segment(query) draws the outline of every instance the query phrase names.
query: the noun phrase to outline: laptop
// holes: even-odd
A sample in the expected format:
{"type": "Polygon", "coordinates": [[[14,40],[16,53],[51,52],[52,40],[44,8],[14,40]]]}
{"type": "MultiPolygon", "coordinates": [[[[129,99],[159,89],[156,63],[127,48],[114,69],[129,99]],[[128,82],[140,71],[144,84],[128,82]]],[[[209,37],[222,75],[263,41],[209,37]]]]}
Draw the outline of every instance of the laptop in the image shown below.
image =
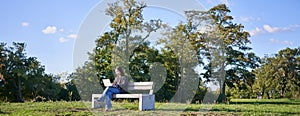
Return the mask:
{"type": "Polygon", "coordinates": [[[112,86],[112,85],[109,79],[103,79],[104,86],[112,86]]]}

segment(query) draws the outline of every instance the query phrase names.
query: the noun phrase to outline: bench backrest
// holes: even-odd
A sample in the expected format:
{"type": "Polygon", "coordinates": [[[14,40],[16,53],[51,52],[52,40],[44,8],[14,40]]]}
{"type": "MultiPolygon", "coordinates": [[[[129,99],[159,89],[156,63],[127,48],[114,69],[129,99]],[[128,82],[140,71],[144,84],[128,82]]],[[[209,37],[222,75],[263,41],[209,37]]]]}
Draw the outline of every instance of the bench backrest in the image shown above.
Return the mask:
{"type": "MultiPolygon", "coordinates": [[[[149,94],[153,94],[153,84],[155,83],[151,82],[129,82],[128,84],[128,88],[126,88],[130,91],[141,90],[149,90],[149,94]]],[[[109,80],[110,79],[103,79],[104,85],[107,86],[111,86],[111,84],[109,80]]]]}

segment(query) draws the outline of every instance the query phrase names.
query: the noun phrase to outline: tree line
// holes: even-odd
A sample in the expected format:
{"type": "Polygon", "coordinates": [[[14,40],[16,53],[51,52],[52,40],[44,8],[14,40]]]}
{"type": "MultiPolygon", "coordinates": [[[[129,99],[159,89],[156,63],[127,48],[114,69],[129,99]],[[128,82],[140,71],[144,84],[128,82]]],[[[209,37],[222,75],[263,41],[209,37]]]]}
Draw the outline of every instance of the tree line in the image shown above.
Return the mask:
{"type": "MultiPolygon", "coordinates": [[[[90,55],[90,61],[95,64],[95,68],[99,82],[104,78],[108,78],[112,80],[114,78],[112,69],[116,66],[121,66],[125,68],[127,75],[131,76],[133,81],[149,81],[153,78],[151,71],[153,66],[158,64],[165,68],[166,78],[162,86],[156,93],[157,101],[168,101],[177,96],[184,96],[190,94],[183,88],[193,88],[193,84],[197,86],[192,92],[196,93],[193,99],[187,99],[193,101],[203,100],[204,94],[209,91],[205,84],[209,82],[215,83],[219,88],[216,102],[224,102],[229,98],[253,98],[259,96],[266,98],[299,98],[299,80],[300,76],[299,63],[299,53],[298,48],[293,49],[287,48],[281,51],[273,57],[261,58],[255,55],[251,50],[249,38],[250,34],[244,30],[244,26],[233,22],[233,17],[229,15],[230,11],[225,4],[218,5],[206,11],[185,11],[186,22],[180,22],[175,26],[170,26],[159,19],[145,21],[142,14],[143,9],[147,7],[145,3],[132,0],[122,0],[115,3],[110,4],[106,12],[112,19],[110,26],[111,30],[106,32],[96,40],[96,47],[90,55]],[[161,37],[156,43],[152,43],[146,40],[150,34],[157,31],[161,31],[161,37]],[[200,66],[202,72],[199,74],[194,70],[196,66],[200,66]],[[271,66],[273,70],[264,69],[271,66]],[[163,46],[158,48],[154,46],[163,46]],[[274,63],[274,66],[269,64],[274,63]],[[182,88],[181,84],[185,85],[182,88]]],[[[178,102],[186,102],[187,98],[178,98],[178,102]]],[[[160,81],[165,79],[162,76],[158,75],[160,81]]]]}
{"type": "Polygon", "coordinates": [[[7,102],[13,102],[36,101],[44,101],[53,100],[51,101],[60,100],[80,100],[80,96],[76,96],[76,94],[71,95],[71,93],[76,93],[76,86],[71,82],[63,83],[59,83],[60,77],[59,75],[45,74],[45,67],[38,61],[36,57],[28,57],[25,50],[27,44],[23,43],[18,43],[14,42],[11,47],[6,44],[8,43],[1,42],[0,45],[0,83],[0,100],[7,102]]]}
{"type": "Polygon", "coordinates": [[[171,26],[158,19],[145,21],[143,17],[143,11],[147,6],[145,3],[132,0],[121,0],[117,2],[109,4],[105,13],[112,18],[110,25],[110,30],[100,35],[95,41],[96,46],[93,51],[89,53],[89,60],[79,67],[72,74],[67,74],[68,80],[66,83],[59,82],[61,76],[57,75],[46,74],[45,69],[35,57],[27,57],[25,51],[25,43],[13,43],[13,47],[7,47],[5,43],[1,43],[0,73],[1,81],[0,92],[1,96],[0,99],[6,101],[17,101],[32,100],[40,97],[50,100],[91,100],[91,94],[102,92],[103,86],[102,79],[107,78],[113,80],[114,76],[113,68],[117,66],[123,67],[131,81],[153,81],[156,83],[154,89],[156,100],[161,102],[170,101],[187,103],[187,101],[198,102],[202,102],[206,95],[216,98],[214,102],[222,103],[232,98],[255,98],[258,96],[265,98],[299,98],[300,80],[300,47],[292,49],[288,48],[281,50],[276,54],[262,58],[255,55],[251,50],[250,34],[244,30],[244,26],[233,22],[233,17],[229,15],[230,11],[226,5],[222,4],[216,6],[206,11],[185,11],[186,22],[180,22],[175,26],[171,26]],[[153,33],[161,33],[158,41],[154,42],[148,41],[153,33]],[[220,88],[216,91],[211,91],[208,86],[207,83],[213,83],[220,88]],[[202,72],[197,72],[196,68],[202,72]]]}
{"type": "Polygon", "coordinates": [[[207,90],[202,83],[212,82],[216,83],[220,89],[218,95],[217,102],[222,102],[226,101],[225,87],[231,88],[243,82],[250,84],[254,83],[255,76],[250,72],[255,68],[259,66],[260,58],[251,52],[249,36],[250,37],[249,33],[243,30],[244,26],[240,24],[232,23],[233,17],[228,15],[230,11],[226,5],[222,4],[214,7],[207,11],[185,11],[186,22],[179,22],[177,26],[173,27],[166,24],[159,20],[144,21],[142,12],[146,4],[132,0],[123,0],[118,2],[110,4],[106,11],[108,15],[112,17],[110,25],[111,30],[105,33],[96,40],[96,47],[90,58],[95,64],[95,68],[101,84],[101,78],[107,78],[114,79],[113,75],[112,68],[118,65],[125,68],[128,75],[132,76],[132,81],[150,81],[151,74],[150,72],[152,65],[159,62],[166,70],[166,80],[160,90],[156,94],[158,101],[168,101],[175,97],[177,102],[196,101],[201,101],[207,90]],[[162,34],[158,42],[153,44],[145,39],[153,32],[160,30],[162,34]],[[194,70],[198,65],[202,71],[200,75],[194,70]],[[192,95],[188,92],[197,93],[191,98],[181,96],[192,95]],[[164,46],[160,48],[155,48],[155,46],[164,46]],[[186,88],[193,88],[192,91],[186,88]]]}

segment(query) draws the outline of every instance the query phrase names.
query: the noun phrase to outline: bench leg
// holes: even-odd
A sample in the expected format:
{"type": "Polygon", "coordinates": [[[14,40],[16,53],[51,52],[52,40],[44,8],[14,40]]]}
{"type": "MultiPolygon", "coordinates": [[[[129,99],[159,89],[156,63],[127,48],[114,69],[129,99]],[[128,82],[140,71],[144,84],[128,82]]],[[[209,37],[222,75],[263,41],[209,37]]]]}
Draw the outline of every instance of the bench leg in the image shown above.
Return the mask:
{"type": "Polygon", "coordinates": [[[97,103],[97,99],[103,94],[92,94],[92,108],[102,108],[103,106],[103,104],[100,104],[98,101],[97,103]]]}
{"type": "Polygon", "coordinates": [[[142,94],[139,99],[139,109],[140,111],[147,110],[154,110],[155,108],[155,95],[149,95],[145,94],[147,95],[142,94]]]}

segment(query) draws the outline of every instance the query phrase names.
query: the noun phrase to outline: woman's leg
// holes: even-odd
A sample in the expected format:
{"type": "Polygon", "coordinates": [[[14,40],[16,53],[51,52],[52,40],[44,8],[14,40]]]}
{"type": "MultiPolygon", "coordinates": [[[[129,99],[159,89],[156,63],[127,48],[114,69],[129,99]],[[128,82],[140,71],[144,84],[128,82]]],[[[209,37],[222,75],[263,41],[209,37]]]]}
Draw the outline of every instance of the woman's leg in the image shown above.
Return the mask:
{"type": "Polygon", "coordinates": [[[107,96],[106,94],[105,98],[105,102],[106,106],[105,104],[105,110],[109,110],[112,106],[111,101],[111,99],[108,94],[107,96]]]}
{"type": "Polygon", "coordinates": [[[106,110],[109,110],[112,106],[111,101],[113,94],[119,94],[120,92],[120,90],[116,88],[112,87],[108,88],[105,95],[106,103],[106,110]]]}
{"type": "Polygon", "coordinates": [[[98,99],[97,101],[102,102],[104,102],[105,97],[105,93],[106,94],[108,90],[111,86],[107,86],[109,87],[106,87],[102,94],[98,99]]]}

